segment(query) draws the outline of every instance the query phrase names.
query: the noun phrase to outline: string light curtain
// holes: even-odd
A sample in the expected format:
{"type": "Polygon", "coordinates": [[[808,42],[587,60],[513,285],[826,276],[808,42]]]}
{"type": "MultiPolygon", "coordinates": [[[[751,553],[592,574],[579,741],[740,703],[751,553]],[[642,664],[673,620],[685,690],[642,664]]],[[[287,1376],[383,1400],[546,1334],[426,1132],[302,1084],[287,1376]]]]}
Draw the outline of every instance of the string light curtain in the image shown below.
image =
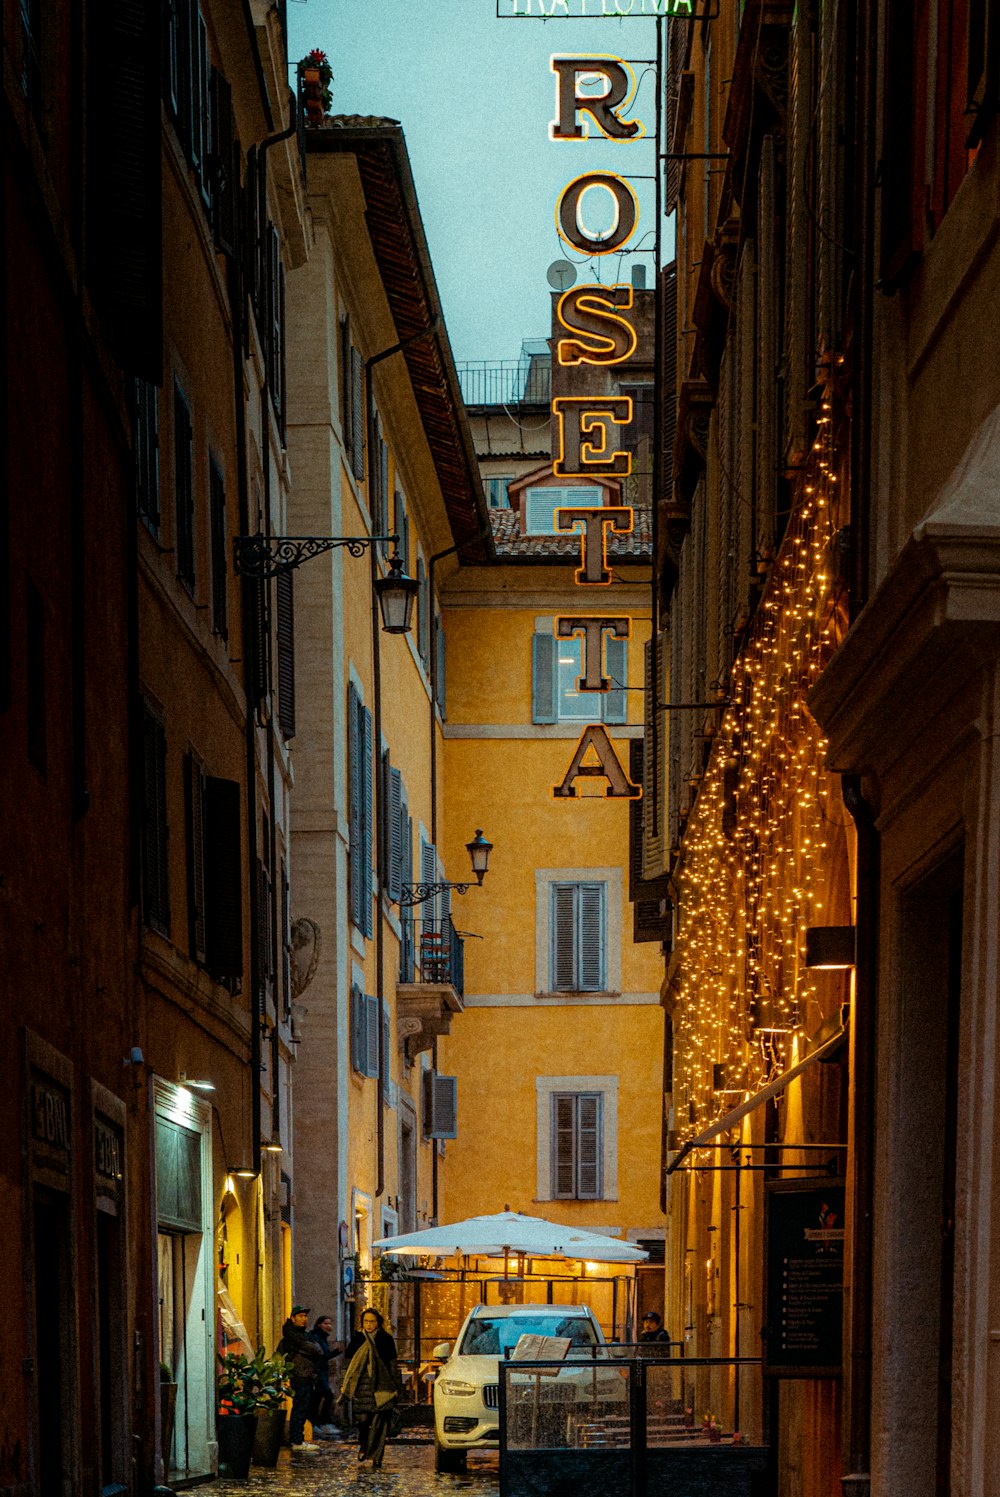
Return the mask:
{"type": "Polygon", "coordinates": [[[780,1073],[788,1062],[794,1036],[821,1023],[814,976],[804,965],[805,931],[823,905],[829,868],[827,742],[806,707],[806,696],[838,644],[845,626],[833,560],[840,508],[834,460],[830,401],[823,402],[804,480],[742,652],[733,667],[728,705],[682,839],[675,874],[678,894],[674,1075],[675,1131],[680,1144],[780,1073]]]}

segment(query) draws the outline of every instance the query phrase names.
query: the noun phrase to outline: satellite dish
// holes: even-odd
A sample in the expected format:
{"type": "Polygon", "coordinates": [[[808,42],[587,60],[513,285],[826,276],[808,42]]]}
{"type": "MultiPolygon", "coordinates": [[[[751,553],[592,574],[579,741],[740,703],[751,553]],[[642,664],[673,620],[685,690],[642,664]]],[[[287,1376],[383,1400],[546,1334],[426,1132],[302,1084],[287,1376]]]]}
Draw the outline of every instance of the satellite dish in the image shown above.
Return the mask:
{"type": "Polygon", "coordinates": [[[573,285],[577,278],[577,271],[572,263],[564,259],[558,259],[551,264],[546,273],[548,283],[555,291],[564,291],[573,285]]]}

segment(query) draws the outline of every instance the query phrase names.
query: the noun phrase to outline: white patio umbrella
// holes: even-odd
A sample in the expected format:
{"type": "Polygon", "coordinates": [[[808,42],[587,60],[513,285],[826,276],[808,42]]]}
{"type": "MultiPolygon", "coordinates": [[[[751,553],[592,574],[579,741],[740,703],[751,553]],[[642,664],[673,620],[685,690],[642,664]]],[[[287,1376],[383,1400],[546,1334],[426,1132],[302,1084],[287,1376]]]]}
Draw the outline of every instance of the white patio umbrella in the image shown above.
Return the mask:
{"type": "Polygon", "coordinates": [[[372,1246],[383,1253],[507,1257],[514,1252],[533,1256],[617,1263],[639,1263],[649,1256],[645,1251],[623,1240],[512,1211],[480,1216],[399,1236],[381,1238],[372,1246]]]}

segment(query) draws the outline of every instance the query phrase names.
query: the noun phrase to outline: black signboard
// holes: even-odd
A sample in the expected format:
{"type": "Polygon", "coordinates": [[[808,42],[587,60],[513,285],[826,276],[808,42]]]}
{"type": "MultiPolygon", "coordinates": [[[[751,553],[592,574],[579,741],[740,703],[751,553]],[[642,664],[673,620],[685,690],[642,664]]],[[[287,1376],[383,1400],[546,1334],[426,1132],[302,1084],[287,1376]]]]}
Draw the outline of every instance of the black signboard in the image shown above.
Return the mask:
{"type": "Polygon", "coordinates": [[[809,1179],[768,1182],[766,1189],[766,1327],[764,1353],[764,1373],[782,1377],[819,1377],[840,1375],[842,1356],[842,1333],[845,1189],[843,1180],[809,1179]]]}

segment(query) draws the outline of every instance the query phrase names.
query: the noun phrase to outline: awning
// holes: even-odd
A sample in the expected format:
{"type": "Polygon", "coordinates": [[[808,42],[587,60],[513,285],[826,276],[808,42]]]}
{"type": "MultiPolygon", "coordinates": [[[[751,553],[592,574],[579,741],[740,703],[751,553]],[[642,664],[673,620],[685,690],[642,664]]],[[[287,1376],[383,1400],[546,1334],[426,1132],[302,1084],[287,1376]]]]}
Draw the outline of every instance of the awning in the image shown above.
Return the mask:
{"type": "Polygon", "coordinates": [[[745,1101],[718,1118],[694,1139],[686,1143],[666,1169],[667,1176],[675,1172],[690,1153],[732,1128],[751,1112],[777,1095],[814,1063],[822,1060],[839,1048],[847,1037],[847,1027],[841,1027],[838,1031],[804,1058],[745,1101]]]}

